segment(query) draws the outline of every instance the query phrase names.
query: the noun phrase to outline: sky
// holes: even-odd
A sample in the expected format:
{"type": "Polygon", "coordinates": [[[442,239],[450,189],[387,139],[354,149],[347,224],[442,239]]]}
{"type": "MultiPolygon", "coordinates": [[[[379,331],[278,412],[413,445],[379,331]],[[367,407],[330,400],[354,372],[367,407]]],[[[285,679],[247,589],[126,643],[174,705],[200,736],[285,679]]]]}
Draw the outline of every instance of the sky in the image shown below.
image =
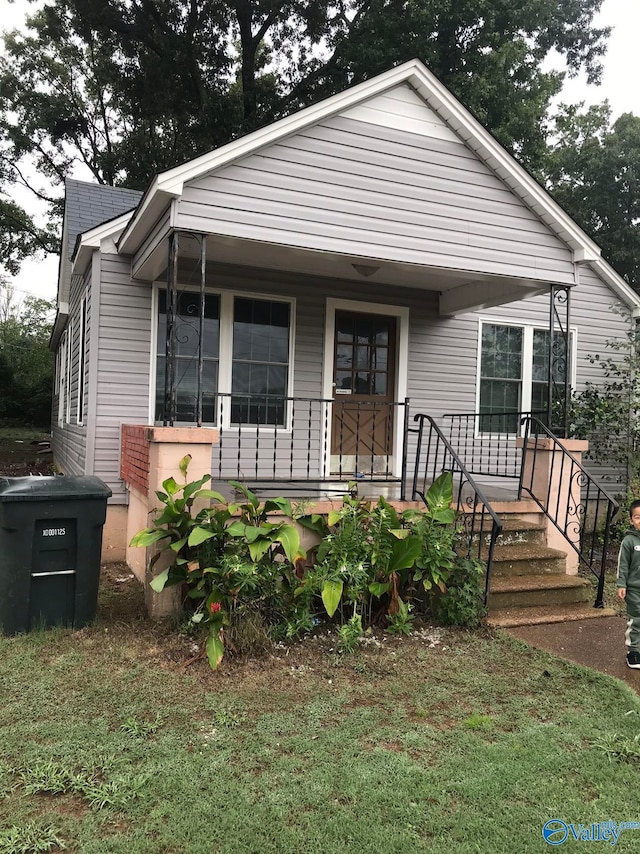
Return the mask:
{"type": "MultiPolygon", "coordinates": [[[[583,101],[587,104],[601,103],[605,98],[609,100],[614,118],[625,112],[630,112],[640,116],[640,51],[638,47],[638,34],[640,30],[640,3],[635,0],[604,0],[600,12],[594,22],[595,26],[613,26],[613,31],[609,39],[607,54],[604,59],[604,73],[600,87],[588,86],[583,76],[566,82],[559,100],[568,103],[583,101]]],[[[58,266],[57,258],[49,258],[43,261],[25,261],[21,273],[11,281],[19,299],[30,293],[49,299],[55,298],[58,266]]],[[[0,29],[5,30],[20,27],[31,5],[25,0],[0,0],[1,15],[0,20],[0,29]]],[[[562,61],[551,59],[550,67],[561,69],[562,61]]],[[[26,199],[18,200],[26,206],[26,199]]]]}

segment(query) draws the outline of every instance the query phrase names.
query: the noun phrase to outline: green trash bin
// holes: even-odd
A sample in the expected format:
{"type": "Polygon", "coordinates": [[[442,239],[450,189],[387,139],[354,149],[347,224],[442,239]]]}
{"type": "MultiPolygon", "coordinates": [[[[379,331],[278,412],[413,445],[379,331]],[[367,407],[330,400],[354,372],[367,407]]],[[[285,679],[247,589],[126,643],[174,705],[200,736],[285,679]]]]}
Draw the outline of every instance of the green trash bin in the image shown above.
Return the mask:
{"type": "Polygon", "coordinates": [[[28,631],[33,628],[59,625],[80,628],[93,619],[96,612],[103,526],[106,516],[107,500],[112,494],[108,486],[98,478],[61,476],[0,478],[0,630],[10,635],[28,631]]]}

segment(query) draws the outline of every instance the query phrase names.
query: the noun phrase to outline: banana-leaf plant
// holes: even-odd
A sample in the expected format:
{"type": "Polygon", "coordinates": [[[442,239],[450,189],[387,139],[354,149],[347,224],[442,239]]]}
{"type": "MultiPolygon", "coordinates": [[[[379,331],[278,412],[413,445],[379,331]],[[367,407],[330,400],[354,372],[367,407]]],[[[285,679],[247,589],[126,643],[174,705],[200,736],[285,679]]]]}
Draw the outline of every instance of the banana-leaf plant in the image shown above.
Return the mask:
{"type": "MultiPolygon", "coordinates": [[[[152,525],[135,535],[130,545],[142,547],[158,544],[161,551],[152,559],[169,550],[174,553],[172,563],[151,581],[151,588],[158,593],[168,586],[183,584],[193,608],[191,621],[209,629],[204,648],[212,669],[217,668],[224,654],[224,633],[232,614],[241,619],[243,607],[274,595],[281,581],[281,575],[292,576],[295,565],[305,557],[296,527],[285,518],[294,515],[290,503],[284,499],[272,499],[261,505],[257,497],[242,484],[234,481],[230,485],[243,496],[244,501],[227,503],[220,493],[203,487],[211,475],[206,475],[198,480],[180,485],[172,478],[167,479],[157,496],[163,506],[152,525]],[[194,513],[194,503],[200,498],[216,503],[194,513]],[[282,516],[278,521],[269,522],[269,515],[276,512],[282,516]]],[[[190,456],[180,460],[179,468],[186,480],[190,456]]]]}

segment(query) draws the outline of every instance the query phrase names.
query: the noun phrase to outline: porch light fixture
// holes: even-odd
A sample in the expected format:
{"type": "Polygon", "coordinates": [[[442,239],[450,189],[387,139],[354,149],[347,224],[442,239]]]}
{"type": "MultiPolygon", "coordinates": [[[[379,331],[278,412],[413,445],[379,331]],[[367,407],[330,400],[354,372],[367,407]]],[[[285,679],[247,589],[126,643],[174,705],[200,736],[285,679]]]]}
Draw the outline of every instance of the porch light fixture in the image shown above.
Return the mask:
{"type": "Polygon", "coordinates": [[[355,271],[364,277],[369,277],[378,272],[380,268],[379,266],[363,264],[353,263],[352,266],[355,271]]]}

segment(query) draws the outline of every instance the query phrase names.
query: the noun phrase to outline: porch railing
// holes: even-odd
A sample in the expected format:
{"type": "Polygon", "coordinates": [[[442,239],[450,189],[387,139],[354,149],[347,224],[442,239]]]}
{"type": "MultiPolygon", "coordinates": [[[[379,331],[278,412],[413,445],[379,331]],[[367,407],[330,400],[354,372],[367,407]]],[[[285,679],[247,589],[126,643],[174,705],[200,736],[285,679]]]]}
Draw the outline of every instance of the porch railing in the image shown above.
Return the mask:
{"type": "Polygon", "coordinates": [[[400,499],[405,499],[407,457],[406,443],[408,422],[409,400],[393,402],[348,401],[348,419],[345,415],[345,401],[326,398],[284,397],[279,395],[223,393],[210,396],[208,406],[219,426],[219,444],[213,448],[212,475],[219,480],[241,480],[255,486],[276,486],[280,489],[327,492],[344,490],[344,483],[350,481],[397,485],[400,499]]]}
{"type": "Polygon", "coordinates": [[[454,502],[464,526],[464,543],[467,556],[476,558],[486,565],[484,598],[487,605],[490,587],[492,565],[496,543],[503,527],[502,523],[489,502],[473,478],[471,472],[432,417],[424,414],[418,414],[413,418],[418,427],[409,428],[410,432],[417,434],[416,451],[412,485],[412,498],[419,497],[426,502],[426,493],[430,484],[443,472],[451,472],[454,484],[454,502]]]}
{"type": "Polygon", "coordinates": [[[577,555],[580,563],[596,576],[598,583],[594,608],[604,608],[603,595],[611,524],[619,506],[615,499],[602,488],[576,458],[563,446],[561,441],[538,419],[528,415],[524,420],[524,429],[521,472],[518,497],[525,493],[537,504],[545,515],[560,532],[577,555]],[[545,480],[548,484],[545,492],[536,487],[537,441],[540,437],[546,439],[546,444],[552,448],[550,470],[545,480]],[[562,484],[562,489],[553,489],[554,483],[562,484]]]}
{"type": "Polygon", "coordinates": [[[616,500],[600,486],[584,466],[563,446],[561,441],[534,412],[515,412],[511,413],[460,413],[443,415],[444,432],[459,457],[464,460],[468,471],[477,477],[510,479],[517,484],[517,498],[524,493],[535,502],[577,555],[580,564],[598,579],[595,607],[603,607],[603,595],[610,526],[618,508],[616,500]],[[540,470],[537,444],[529,442],[532,437],[547,437],[553,447],[552,462],[546,490],[541,492],[534,485],[535,472],[540,470]],[[560,495],[572,494],[571,485],[577,490],[578,500],[562,505],[560,495]],[[551,494],[550,484],[558,477],[566,487],[551,494]],[[528,473],[525,479],[525,467],[528,473]]]}
{"type": "Polygon", "coordinates": [[[530,417],[543,414],[539,412],[513,412],[509,413],[450,413],[442,416],[443,431],[451,444],[472,474],[518,481],[520,477],[522,452],[516,445],[516,439],[522,436],[524,420],[530,417]]]}

